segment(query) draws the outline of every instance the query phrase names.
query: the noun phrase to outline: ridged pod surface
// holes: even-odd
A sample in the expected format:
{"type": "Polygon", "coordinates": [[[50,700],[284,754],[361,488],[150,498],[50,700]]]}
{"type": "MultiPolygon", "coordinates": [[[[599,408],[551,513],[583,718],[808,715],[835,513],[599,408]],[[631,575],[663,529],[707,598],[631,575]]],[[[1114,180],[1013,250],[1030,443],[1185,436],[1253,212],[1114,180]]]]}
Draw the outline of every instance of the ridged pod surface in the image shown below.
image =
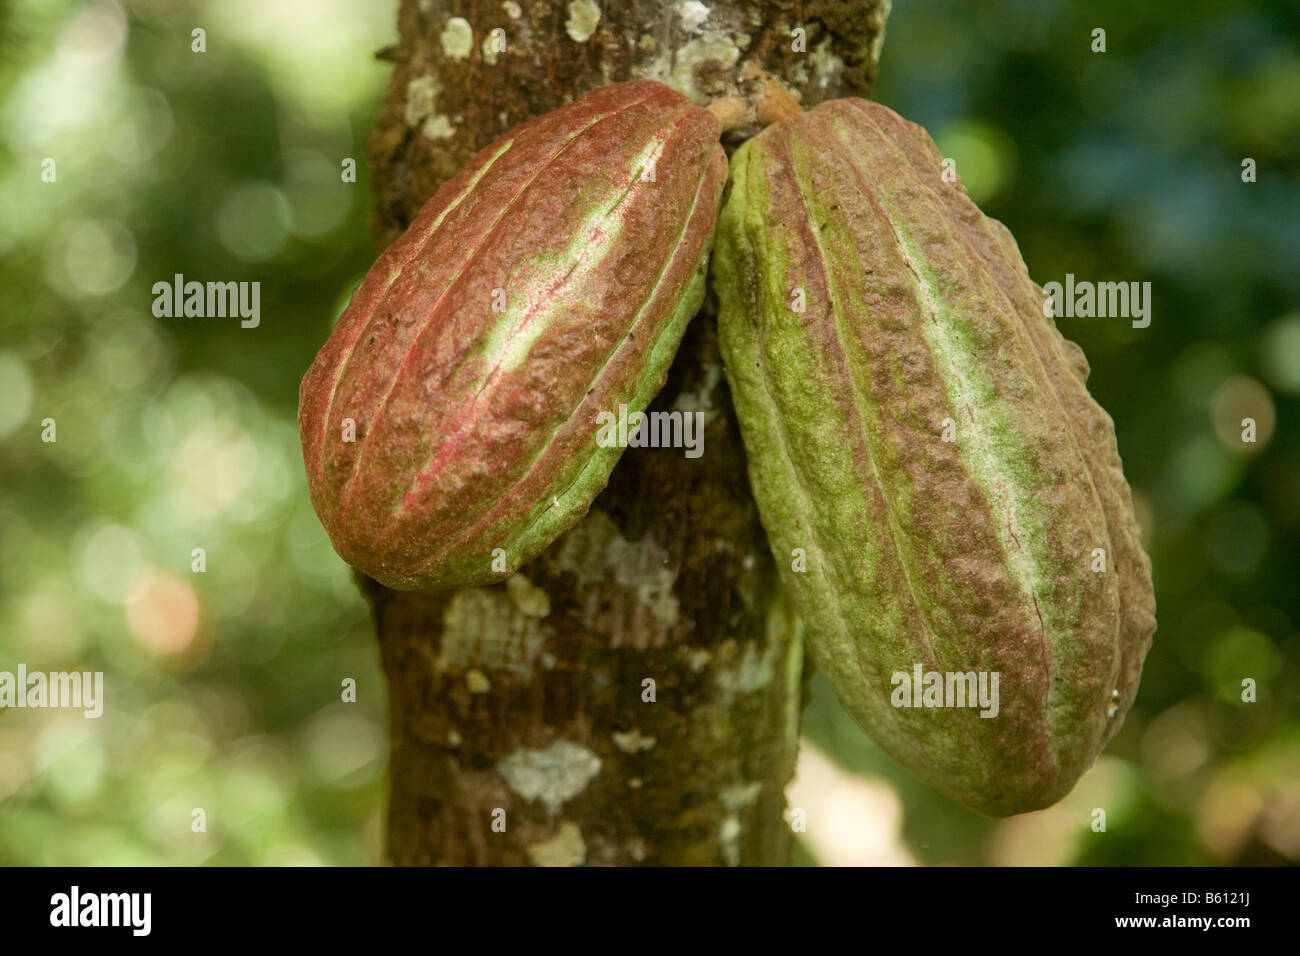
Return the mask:
{"type": "Polygon", "coordinates": [[[714,117],[658,82],[634,81],[604,87],[510,131],[477,154],[464,171],[438,189],[406,232],[373,265],[301,383],[299,424],[312,501],[337,551],[349,563],[391,588],[430,589],[490,583],[535,556],[586,512],[623,450],[597,446],[597,415],[623,404],[642,411],[662,385],[685,326],[701,303],[726,162],[714,117]],[[347,418],[355,423],[355,441],[346,441],[347,418]]]}
{"type": "Polygon", "coordinates": [[[846,708],[881,746],[934,788],[984,813],[1003,815],[1041,808],[1061,799],[1117,730],[1134,697],[1155,624],[1153,589],[1109,417],[1086,392],[1086,358],[1056,328],[1008,230],[980,213],[958,181],[945,182],[943,159],[924,130],[876,103],[835,100],[769,127],[734,154],[712,269],[719,301],[721,346],[745,445],[754,494],[779,567],[807,628],[810,647],[846,708]],[[920,673],[999,674],[997,716],[982,717],[980,707],[902,707],[900,672],[910,679],[920,673]]]}

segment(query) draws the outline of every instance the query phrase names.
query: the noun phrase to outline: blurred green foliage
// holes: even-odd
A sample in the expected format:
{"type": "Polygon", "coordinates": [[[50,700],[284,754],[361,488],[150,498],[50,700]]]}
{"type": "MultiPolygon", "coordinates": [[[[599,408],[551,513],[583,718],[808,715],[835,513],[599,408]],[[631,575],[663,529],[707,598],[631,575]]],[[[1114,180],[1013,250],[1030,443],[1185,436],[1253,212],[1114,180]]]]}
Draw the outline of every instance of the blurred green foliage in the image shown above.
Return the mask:
{"type": "MultiPolygon", "coordinates": [[[[0,864],[354,864],[381,861],[385,693],[364,605],[316,521],[305,492],[295,422],[297,382],[374,254],[364,145],[389,69],[370,55],[394,38],[395,5],[354,0],[93,0],[20,0],[0,9],[0,322],[0,670],[103,670],[108,704],[97,721],[63,710],[0,710],[0,864]],[[179,273],[192,280],[261,282],[260,327],[220,318],[154,318],[152,286],[179,273]],[[343,182],[340,163],[356,159],[359,183],[343,182]],[[206,30],[206,53],[191,52],[193,28],[206,30]],[[357,703],[342,702],[343,679],[357,681],[357,703]],[[57,443],[41,442],[44,419],[55,419],[57,443]],[[193,549],[205,549],[206,571],[192,571],[193,549]],[[206,832],[192,830],[194,809],[206,811],[206,832]],[[55,160],[56,182],[41,180],[45,159],[55,160]]],[[[803,862],[1184,864],[1300,861],[1300,553],[1300,156],[1300,9],[1292,2],[1118,2],[905,0],[891,14],[875,98],[929,129],[983,208],[1012,228],[1036,280],[1151,281],[1154,303],[1149,329],[1118,319],[1058,319],[1090,357],[1092,392],[1112,415],[1155,570],[1160,625],[1135,709],[1092,773],[1057,808],[991,822],[939,798],[873,747],[818,678],[804,724],[809,744],[800,772],[822,801],[799,852],[803,862]],[[1257,420],[1258,442],[1240,442],[1241,418],[1257,420]],[[1242,678],[1258,681],[1257,703],[1241,702],[1242,678]],[[1258,163],[1257,183],[1241,181],[1246,157],[1258,163]],[[1106,833],[1091,830],[1096,807],[1107,810],[1106,833]],[[1106,53],[1092,52],[1095,28],[1106,29],[1106,53]]]]}
{"type": "Polygon", "coordinates": [[[5,476],[0,508],[0,668],[103,670],[108,704],[98,721],[58,710],[0,712],[0,863],[378,863],[386,743],[384,686],[365,608],[307,501],[295,419],[298,380],[374,253],[364,144],[389,70],[371,54],[395,38],[395,10],[387,4],[340,2],[34,2],[9,7],[3,26],[0,249],[4,257],[0,416],[5,476]],[[261,281],[260,325],[242,329],[237,318],[154,318],[152,285],[178,273],[197,281],[261,281]],[[57,443],[40,442],[41,420],[56,421],[57,443]],[[343,159],[356,159],[359,183],[342,181],[343,159]],[[193,28],[206,30],[206,53],[191,52],[193,28]],[[356,680],[357,703],[342,702],[344,678],[356,680]],[[56,183],[41,181],[45,157],[56,160],[56,183]],[[194,548],[206,551],[206,572],[192,572],[194,548]],[[192,831],[193,809],[206,812],[206,833],[192,831]]]}

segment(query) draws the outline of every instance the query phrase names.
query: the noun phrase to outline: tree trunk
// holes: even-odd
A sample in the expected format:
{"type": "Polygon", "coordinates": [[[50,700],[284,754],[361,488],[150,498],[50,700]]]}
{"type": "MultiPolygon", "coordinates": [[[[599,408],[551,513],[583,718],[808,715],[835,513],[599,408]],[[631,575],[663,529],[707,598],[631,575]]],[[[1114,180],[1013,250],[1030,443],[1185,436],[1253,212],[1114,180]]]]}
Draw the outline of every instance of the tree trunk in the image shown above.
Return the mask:
{"type": "MultiPolygon", "coordinates": [[[[678,449],[627,449],[586,519],[501,585],[433,594],[393,591],[357,575],[372,606],[390,695],[391,775],[388,851],[395,864],[779,864],[787,861],[790,842],[783,789],[793,770],[806,672],[797,620],[781,598],[774,565],[749,493],[742,449],[718,353],[713,317],[707,308],[690,325],[665,386],[651,408],[706,412],[702,457],[689,459],[678,449]]],[[[638,77],[656,78],[702,102],[728,95],[755,103],[767,76],[777,77],[805,106],[841,95],[864,95],[874,75],[889,0],[735,3],[650,2],[592,3],[401,0],[398,46],[381,54],[396,64],[371,144],[381,236],[395,238],[442,182],[503,130],[605,84],[638,77]]],[[[758,129],[752,104],[748,120],[723,140],[729,147],[758,129]]]]}

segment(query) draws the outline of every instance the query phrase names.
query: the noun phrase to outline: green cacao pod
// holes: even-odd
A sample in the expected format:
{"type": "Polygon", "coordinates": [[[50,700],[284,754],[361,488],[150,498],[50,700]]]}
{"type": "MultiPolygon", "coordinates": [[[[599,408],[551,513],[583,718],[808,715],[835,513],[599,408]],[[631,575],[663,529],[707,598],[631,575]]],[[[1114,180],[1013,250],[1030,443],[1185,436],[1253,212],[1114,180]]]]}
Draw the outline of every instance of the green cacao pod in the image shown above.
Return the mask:
{"type": "Polygon", "coordinates": [[[490,583],[529,561],[584,514],[623,450],[597,445],[597,415],[623,405],[642,411],[662,385],[686,324],[700,305],[726,166],[715,118],[660,83],[636,81],[608,86],[507,132],[476,155],[463,172],[440,187],[405,233],[373,265],[300,385],[299,425],[312,502],[337,551],[347,562],[391,588],[430,589],[490,583]]]}
{"type": "Polygon", "coordinates": [[[782,575],[806,626],[810,648],[846,708],[879,744],[937,790],[992,816],[1043,808],[1067,793],[1119,726],[1133,699],[1155,624],[1153,590],[1111,421],[1085,390],[1088,367],[1081,350],[1059,334],[1009,232],[971,203],[959,181],[945,181],[943,159],[924,130],[877,104],[850,99],[829,102],[766,129],[734,153],[712,269],[719,302],[721,346],[747,453],[752,489],[782,575]],[[993,707],[961,705],[982,674],[998,696],[993,707]]]}

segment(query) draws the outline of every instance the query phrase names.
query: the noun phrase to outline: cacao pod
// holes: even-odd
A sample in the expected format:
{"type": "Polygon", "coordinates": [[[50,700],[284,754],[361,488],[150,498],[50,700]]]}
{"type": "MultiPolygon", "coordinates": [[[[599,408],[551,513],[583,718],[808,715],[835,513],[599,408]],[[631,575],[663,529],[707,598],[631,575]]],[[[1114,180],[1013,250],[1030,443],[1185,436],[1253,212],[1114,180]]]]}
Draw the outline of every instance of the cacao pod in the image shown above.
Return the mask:
{"type": "Polygon", "coordinates": [[[1056,328],[1008,230],[980,213],[958,181],[944,182],[942,157],[923,129],[870,102],[848,99],[829,102],[769,127],[734,153],[712,270],[720,311],[720,342],[746,449],[753,492],[783,578],[806,625],[810,648],[846,708],[882,747],[936,789],[986,814],[1005,815],[1047,806],[1066,794],[1118,728],[1134,696],[1155,623],[1149,561],[1142,549],[1111,420],[1086,391],[1086,358],[1056,328]],[[980,675],[998,675],[996,709],[956,705],[980,675]]]}
{"type": "Polygon", "coordinates": [[[393,589],[430,589],[490,583],[535,556],[586,512],[623,450],[597,445],[597,415],[621,404],[640,412],[660,388],[687,323],[700,305],[726,165],[714,116],[659,83],[636,81],[608,86],[507,132],[476,155],[465,170],[442,186],[366,276],[300,385],[299,425],[312,502],[338,553],[353,566],[393,589]]]}

